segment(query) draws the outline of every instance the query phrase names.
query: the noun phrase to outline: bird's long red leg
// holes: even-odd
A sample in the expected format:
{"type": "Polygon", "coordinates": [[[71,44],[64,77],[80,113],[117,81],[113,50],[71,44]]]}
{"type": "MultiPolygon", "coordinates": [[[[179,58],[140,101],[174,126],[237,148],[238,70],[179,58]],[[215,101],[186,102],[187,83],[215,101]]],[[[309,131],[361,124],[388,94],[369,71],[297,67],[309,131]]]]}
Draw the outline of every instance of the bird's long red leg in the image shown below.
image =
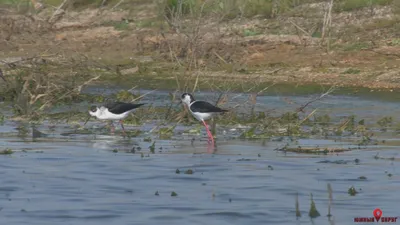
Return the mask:
{"type": "Polygon", "coordinates": [[[208,126],[204,120],[203,121],[203,125],[205,126],[207,133],[207,134],[209,138],[210,141],[211,139],[211,143],[214,144],[214,139],[212,134],[208,128],[208,126]]]}
{"type": "Polygon", "coordinates": [[[110,122],[111,130],[111,134],[114,134],[115,130],[115,127],[112,121],[110,122]]]}
{"type": "Polygon", "coordinates": [[[126,137],[126,133],[123,125],[123,121],[121,120],[120,119],[120,124],[123,131],[123,133],[126,137]]]}

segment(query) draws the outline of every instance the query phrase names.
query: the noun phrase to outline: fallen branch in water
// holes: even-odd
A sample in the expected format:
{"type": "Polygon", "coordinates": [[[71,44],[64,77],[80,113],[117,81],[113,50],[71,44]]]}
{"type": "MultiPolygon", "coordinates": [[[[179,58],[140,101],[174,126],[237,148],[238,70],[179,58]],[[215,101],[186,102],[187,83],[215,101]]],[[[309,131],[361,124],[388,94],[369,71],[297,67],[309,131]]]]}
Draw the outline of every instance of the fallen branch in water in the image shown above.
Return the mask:
{"type": "Polygon", "coordinates": [[[331,86],[328,90],[328,91],[322,94],[318,97],[306,103],[297,109],[297,112],[303,112],[304,114],[304,109],[311,104],[319,100],[320,100],[326,96],[330,94],[334,91],[336,90],[336,86],[331,86]]]}

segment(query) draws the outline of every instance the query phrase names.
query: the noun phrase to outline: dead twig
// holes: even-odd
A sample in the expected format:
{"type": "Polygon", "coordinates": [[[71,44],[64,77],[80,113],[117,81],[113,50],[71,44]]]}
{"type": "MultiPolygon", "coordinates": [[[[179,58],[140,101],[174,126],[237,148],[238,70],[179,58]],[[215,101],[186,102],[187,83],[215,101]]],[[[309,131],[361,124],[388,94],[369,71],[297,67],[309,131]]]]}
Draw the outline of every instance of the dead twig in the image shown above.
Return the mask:
{"type": "Polygon", "coordinates": [[[294,25],[294,26],[305,34],[310,37],[312,37],[312,35],[310,34],[298,25],[292,21],[290,20],[288,21],[294,25]]]}
{"type": "Polygon", "coordinates": [[[320,100],[326,96],[330,94],[334,91],[335,91],[336,87],[334,86],[333,86],[329,88],[328,91],[322,94],[318,97],[306,103],[297,109],[297,112],[303,112],[304,114],[304,109],[311,104],[315,102],[320,100]]]}
{"type": "Polygon", "coordinates": [[[0,76],[6,83],[7,81],[4,76],[2,70],[0,68],[0,76]]]}
{"type": "MultiPolygon", "coordinates": [[[[52,21],[55,16],[59,16],[60,15],[60,11],[64,5],[68,2],[68,0],[64,0],[60,5],[55,11],[49,19],[48,21],[50,21],[48,22],[52,21]]],[[[54,21],[55,23],[56,21],[56,20],[54,21]]],[[[58,20],[59,18],[56,19],[58,20]]]]}
{"type": "MultiPolygon", "coordinates": [[[[113,10],[119,6],[119,5],[123,3],[124,0],[120,0],[116,5],[111,8],[111,10],[113,10]]],[[[106,0],[103,0],[104,3],[106,0]]],[[[103,7],[103,2],[102,5],[103,7]]]]}

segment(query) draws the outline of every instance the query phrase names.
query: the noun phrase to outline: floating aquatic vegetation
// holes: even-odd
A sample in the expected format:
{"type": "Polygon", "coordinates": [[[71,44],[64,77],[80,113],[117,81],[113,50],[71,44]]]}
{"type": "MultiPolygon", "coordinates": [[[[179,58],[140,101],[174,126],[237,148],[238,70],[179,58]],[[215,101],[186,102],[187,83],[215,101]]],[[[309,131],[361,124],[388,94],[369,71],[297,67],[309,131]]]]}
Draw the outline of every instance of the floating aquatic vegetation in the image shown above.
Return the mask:
{"type": "Polygon", "coordinates": [[[139,96],[137,96],[130,92],[126,90],[122,90],[117,93],[116,92],[115,98],[119,101],[126,102],[130,102],[136,99],[139,96]]]}
{"type": "Polygon", "coordinates": [[[314,117],[314,121],[313,122],[323,126],[326,126],[330,124],[331,123],[331,119],[329,115],[327,114],[323,114],[325,115],[319,116],[315,115],[314,117]]]}
{"type": "Polygon", "coordinates": [[[145,142],[151,142],[152,140],[152,138],[150,137],[146,137],[142,140],[145,142]]]}
{"type": "Polygon", "coordinates": [[[178,196],[178,194],[176,192],[172,191],[171,194],[172,197],[178,196]]]}
{"type": "Polygon", "coordinates": [[[155,142],[156,144],[155,140],[150,147],[149,145],[150,152],[154,154],[155,152],[155,142]]]}
{"type": "Polygon", "coordinates": [[[138,129],[134,130],[126,130],[125,132],[128,137],[137,137],[141,135],[142,133],[142,131],[138,129]]]}
{"type": "Polygon", "coordinates": [[[0,155],[9,155],[14,153],[15,152],[11,149],[7,148],[7,149],[0,151],[0,155]]]}
{"type": "Polygon", "coordinates": [[[296,217],[301,217],[301,213],[299,207],[298,193],[296,193],[295,206],[296,213],[296,217]]]}
{"type": "Polygon", "coordinates": [[[348,148],[332,147],[301,147],[303,146],[291,147],[286,146],[284,147],[276,150],[280,151],[291,152],[299,153],[316,154],[322,154],[335,153],[348,151],[352,150],[352,148],[348,148]]]}
{"type": "Polygon", "coordinates": [[[192,169],[189,169],[185,171],[184,174],[193,174],[194,173],[192,169]]]}
{"type": "Polygon", "coordinates": [[[354,187],[355,186],[351,186],[348,190],[348,194],[351,196],[355,196],[358,192],[357,191],[354,187]]]}
{"type": "Polygon", "coordinates": [[[391,117],[385,117],[381,118],[381,119],[377,121],[377,124],[381,127],[381,131],[387,131],[387,128],[392,126],[393,120],[393,118],[391,117]]]}
{"type": "Polygon", "coordinates": [[[169,139],[173,136],[174,132],[173,132],[175,128],[175,126],[171,126],[173,127],[166,127],[160,128],[158,132],[159,134],[159,138],[162,139],[169,139]]]}
{"type": "Polygon", "coordinates": [[[309,212],[309,217],[314,218],[319,217],[320,215],[320,214],[317,209],[315,203],[313,199],[313,195],[311,194],[310,193],[311,204],[309,212]]]}
{"type": "Polygon", "coordinates": [[[180,174],[180,170],[178,169],[176,169],[175,173],[178,174],[180,174]]]}

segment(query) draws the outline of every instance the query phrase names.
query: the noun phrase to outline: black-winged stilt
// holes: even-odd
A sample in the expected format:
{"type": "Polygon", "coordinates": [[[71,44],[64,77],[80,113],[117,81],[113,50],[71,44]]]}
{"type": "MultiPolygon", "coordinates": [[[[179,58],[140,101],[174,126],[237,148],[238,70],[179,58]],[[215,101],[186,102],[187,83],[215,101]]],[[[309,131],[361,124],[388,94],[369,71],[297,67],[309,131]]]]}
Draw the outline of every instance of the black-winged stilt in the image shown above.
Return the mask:
{"type": "Polygon", "coordinates": [[[213,144],[214,144],[214,140],[213,136],[208,128],[207,124],[205,121],[212,117],[215,113],[219,113],[226,112],[229,110],[222,109],[213,105],[210,103],[203,101],[196,101],[192,95],[188,93],[184,93],[181,97],[181,101],[187,106],[191,114],[198,120],[202,122],[206,129],[209,140],[213,144]]]}
{"type": "MultiPolygon", "coordinates": [[[[95,106],[91,106],[89,113],[90,115],[84,125],[87,123],[90,118],[90,116],[93,116],[101,120],[108,120],[112,121],[115,120],[119,120],[121,126],[124,134],[126,134],[123,124],[123,119],[124,119],[135,109],[143,105],[144,105],[144,103],[138,104],[119,102],[111,102],[99,107],[95,106]]],[[[115,129],[114,124],[112,127],[112,131],[114,134],[115,129]]]]}

